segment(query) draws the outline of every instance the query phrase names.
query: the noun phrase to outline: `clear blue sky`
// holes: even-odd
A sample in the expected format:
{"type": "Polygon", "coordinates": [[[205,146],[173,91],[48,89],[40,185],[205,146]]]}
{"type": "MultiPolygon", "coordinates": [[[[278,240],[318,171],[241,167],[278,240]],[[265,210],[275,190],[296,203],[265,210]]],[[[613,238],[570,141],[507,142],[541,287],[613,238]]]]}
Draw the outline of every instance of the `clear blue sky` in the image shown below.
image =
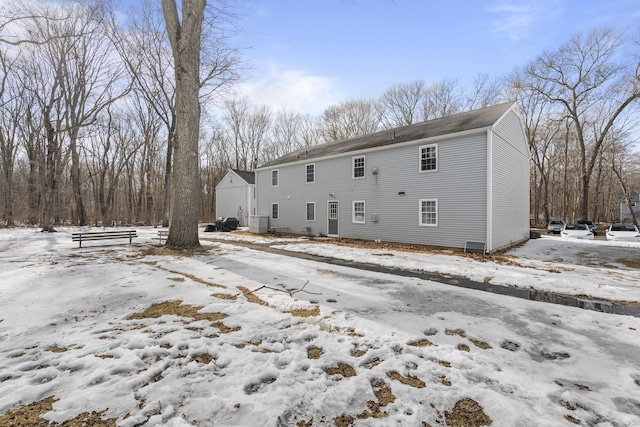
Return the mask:
{"type": "Polygon", "coordinates": [[[266,104],[276,109],[282,106],[305,113],[319,114],[328,106],[345,100],[377,97],[393,84],[421,80],[430,83],[447,78],[457,79],[465,87],[478,72],[501,76],[528,62],[546,49],[555,49],[568,40],[572,34],[606,26],[626,31],[631,36],[640,37],[640,0],[439,0],[249,0],[237,2],[242,30],[236,41],[247,48],[245,57],[252,68],[250,77],[242,89],[255,104],[266,104]]]}

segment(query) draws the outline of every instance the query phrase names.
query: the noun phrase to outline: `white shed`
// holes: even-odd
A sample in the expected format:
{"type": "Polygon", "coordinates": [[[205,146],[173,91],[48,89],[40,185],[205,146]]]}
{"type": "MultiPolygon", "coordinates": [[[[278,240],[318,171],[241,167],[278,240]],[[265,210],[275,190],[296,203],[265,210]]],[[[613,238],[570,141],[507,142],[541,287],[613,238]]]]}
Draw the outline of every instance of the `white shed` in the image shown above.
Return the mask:
{"type": "Polygon", "coordinates": [[[249,217],[256,214],[256,201],[255,178],[254,172],[231,169],[218,184],[215,189],[216,193],[216,217],[234,217],[238,219],[240,226],[249,226],[249,217]]]}

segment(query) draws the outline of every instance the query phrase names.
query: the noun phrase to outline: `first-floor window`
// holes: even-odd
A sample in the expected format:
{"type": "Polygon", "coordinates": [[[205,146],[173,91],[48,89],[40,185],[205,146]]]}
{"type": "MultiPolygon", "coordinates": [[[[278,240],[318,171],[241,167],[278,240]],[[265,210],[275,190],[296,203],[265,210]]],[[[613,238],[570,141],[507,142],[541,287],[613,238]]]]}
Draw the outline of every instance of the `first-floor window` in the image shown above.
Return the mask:
{"type": "Polygon", "coordinates": [[[315,202],[307,202],[306,205],[306,220],[309,221],[315,221],[315,202]]]}
{"type": "Polygon", "coordinates": [[[279,219],[279,204],[277,203],[273,203],[272,206],[272,219],[276,220],[279,219]]]}
{"type": "Polygon", "coordinates": [[[437,199],[420,199],[419,202],[420,226],[437,226],[437,199]]]}
{"type": "Polygon", "coordinates": [[[353,215],[352,222],[355,223],[360,223],[364,224],[365,222],[365,202],[363,201],[354,201],[353,204],[353,215]]]}

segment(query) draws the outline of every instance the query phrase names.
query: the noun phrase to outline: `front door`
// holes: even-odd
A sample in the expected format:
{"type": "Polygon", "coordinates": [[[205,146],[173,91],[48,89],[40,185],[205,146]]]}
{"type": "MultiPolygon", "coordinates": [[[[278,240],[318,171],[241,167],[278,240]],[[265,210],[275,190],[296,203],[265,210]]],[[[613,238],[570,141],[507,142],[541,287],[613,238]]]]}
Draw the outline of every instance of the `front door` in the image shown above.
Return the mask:
{"type": "Polygon", "coordinates": [[[328,235],[331,236],[337,237],[339,232],[338,223],[338,201],[328,201],[328,235]]]}

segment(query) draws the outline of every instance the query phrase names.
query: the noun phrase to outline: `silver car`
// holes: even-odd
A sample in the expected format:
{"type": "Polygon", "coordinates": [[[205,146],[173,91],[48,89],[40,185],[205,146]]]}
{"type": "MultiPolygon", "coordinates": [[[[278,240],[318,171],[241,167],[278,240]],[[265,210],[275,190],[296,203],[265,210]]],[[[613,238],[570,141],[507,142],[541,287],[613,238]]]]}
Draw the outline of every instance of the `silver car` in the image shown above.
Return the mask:
{"type": "Polygon", "coordinates": [[[565,225],[565,222],[561,220],[551,220],[548,225],[548,233],[560,234],[560,233],[563,229],[565,225]]]}

